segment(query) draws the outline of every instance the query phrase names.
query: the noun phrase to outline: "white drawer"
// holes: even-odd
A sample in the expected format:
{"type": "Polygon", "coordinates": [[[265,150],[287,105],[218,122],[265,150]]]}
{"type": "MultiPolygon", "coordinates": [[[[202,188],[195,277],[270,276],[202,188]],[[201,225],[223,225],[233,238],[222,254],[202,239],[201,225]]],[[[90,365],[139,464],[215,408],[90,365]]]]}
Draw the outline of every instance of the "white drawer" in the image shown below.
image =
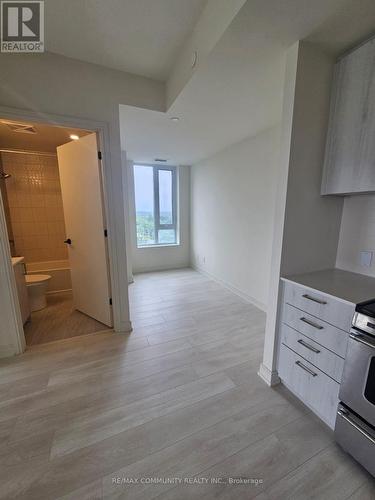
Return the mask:
{"type": "Polygon", "coordinates": [[[312,340],[286,325],[284,323],[281,328],[282,338],[283,343],[298,354],[335,380],[340,384],[342,375],[344,363],[344,359],[343,359],[312,340]]]}
{"type": "Polygon", "coordinates": [[[330,324],[284,302],[281,319],[281,322],[289,326],[345,359],[349,333],[335,327],[330,324]]]}
{"type": "Polygon", "coordinates": [[[288,282],[284,282],[284,302],[294,306],[343,330],[349,333],[355,308],[354,304],[347,303],[333,297],[297,284],[288,282]]]}
{"type": "Polygon", "coordinates": [[[281,379],[288,389],[298,397],[318,415],[329,427],[334,428],[338,402],[339,384],[319,370],[313,365],[281,343],[280,350],[278,372],[281,379]]]}

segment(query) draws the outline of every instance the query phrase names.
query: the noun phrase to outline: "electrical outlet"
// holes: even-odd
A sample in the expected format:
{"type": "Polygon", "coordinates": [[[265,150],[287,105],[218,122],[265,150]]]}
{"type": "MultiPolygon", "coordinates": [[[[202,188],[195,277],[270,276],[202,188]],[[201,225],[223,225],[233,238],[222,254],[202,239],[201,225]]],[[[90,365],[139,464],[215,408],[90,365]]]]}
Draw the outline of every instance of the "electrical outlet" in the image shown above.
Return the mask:
{"type": "Polygon", "coordinates": [[[204,255],[202,260],[203,262],[204,265],[206,263],[206,259],[204,255]]]}
{"type": "Polygon", "coordinates": [[[360,254],[360,260],[361,266],[366,267],[371,267],[372,263],[373,256],[373,252],[371,251],[361,251],[360,254]]]}

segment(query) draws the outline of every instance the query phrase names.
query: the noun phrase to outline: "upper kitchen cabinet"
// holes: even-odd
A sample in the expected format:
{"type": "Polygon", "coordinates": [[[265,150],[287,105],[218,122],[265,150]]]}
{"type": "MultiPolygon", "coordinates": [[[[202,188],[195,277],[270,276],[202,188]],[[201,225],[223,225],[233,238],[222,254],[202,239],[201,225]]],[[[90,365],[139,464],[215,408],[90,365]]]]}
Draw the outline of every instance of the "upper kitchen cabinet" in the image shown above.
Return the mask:
{"type": "Polygon", "coordinates": [[[330,194],[340,195],[375,191],[375,39],[372,39],[342,58],[336,63],[334,77],[323,175],[321,192],[325,195],[330,194]]]}

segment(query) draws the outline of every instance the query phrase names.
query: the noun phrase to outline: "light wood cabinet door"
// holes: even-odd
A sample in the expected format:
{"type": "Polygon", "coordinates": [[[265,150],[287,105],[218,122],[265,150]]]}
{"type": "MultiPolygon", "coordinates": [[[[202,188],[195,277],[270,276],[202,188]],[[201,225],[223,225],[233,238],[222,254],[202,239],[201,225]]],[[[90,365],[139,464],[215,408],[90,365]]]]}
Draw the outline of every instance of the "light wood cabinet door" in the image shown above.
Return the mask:
{"type": "Polygon", "coordinates": [[[368,42],[341,59],[336,63],[331,100],[331,105],[322,184],[322,194],[340,194],[361,193],[375,191],[375,48],[375,39],[368,42]]]}
{"type": "Polygon", "coordinates": [[[336,414],[338,402],[338,397],[340,385],[313,365],[290,349],[285,345],[281,343],[280,350],[278,369],[279,376],[286,387],[290,390],[320,417],[329,426],[333,429],[335,424],[336,414]]]}
{"type": "MultiPolygon", "coordinates": [[[[345,359],[349,334],[349,323],[347,332],[340,329],[297,308],[286,303],[284,303],[282,311],[281,322],[286,325],[323,346],[344,359],[345,359]]],[[[354,313],[354,305],[353,307],[353,315],[354,313]]]]}
{"type": "Polygon", "coordinates": [[[354,304],[342,301],[337,298],[295,283],[286,282],[284,286],[284,299],[285,303],[289,304],[302,311],[310,314],[319,320],[322,320],[348,333],[350,329],[355,308],[354,304]]]}
{"type": "Polygon", "coordinates": [[[282,343],[288,347],[301,357],[308,361],[313,365],[340,384],[344,365],[344,359],[338,356],[333,352],[284,324],[281,328],[282,343]]]}

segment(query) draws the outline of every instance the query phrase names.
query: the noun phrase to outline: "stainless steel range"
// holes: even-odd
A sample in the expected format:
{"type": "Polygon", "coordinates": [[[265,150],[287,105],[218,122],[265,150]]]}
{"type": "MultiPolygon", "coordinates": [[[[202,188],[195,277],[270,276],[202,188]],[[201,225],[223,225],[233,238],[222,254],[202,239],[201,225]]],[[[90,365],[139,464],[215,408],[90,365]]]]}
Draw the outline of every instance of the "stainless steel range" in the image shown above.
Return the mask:
{"type": "Polygon", "coordinates": [[[358,305],[357,305],[349,338],[347,353],[339,395],[340,401],[337,414],[335,429],[335,435],[336,441],[375,477],[375,299],[358,305]]]}

